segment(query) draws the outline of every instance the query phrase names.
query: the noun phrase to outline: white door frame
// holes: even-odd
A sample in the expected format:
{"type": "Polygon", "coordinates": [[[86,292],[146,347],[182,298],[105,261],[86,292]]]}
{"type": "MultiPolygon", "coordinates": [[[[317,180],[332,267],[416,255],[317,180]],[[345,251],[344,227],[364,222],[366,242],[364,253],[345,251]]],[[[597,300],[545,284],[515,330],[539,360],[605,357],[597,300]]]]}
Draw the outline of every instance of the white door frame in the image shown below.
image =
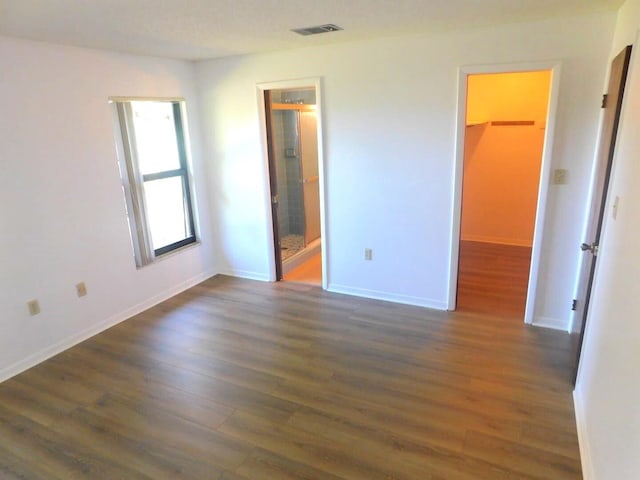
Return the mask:
{"type": "Polygon", "coordinates": [[[458,269],[460,246],[461,217],[466,118],[467,76],[475,74],[508,73],[551,70],[552,74],[541,168],[531,262],[524,321],[529,324],[533,323],[535,309],[538,281],[546,208],[550,182],[554,134],[556,121],[561,69],[561,63],[557,61],[527,63],[464,66],[459,69],[458,102],[454,173],[452,228],[449,277],[448,282],[448,310],[455,310],[456,306],[458,269]]]}
{"type": "Polygon", "coordinates": [[[322,288],[326,290],[329,278],[327,255],[328,255],[327,238],[326,204],[325,200],[326,192],[323,131],[322,96],[322,81],[320,77],[268,82],[257,84],[257,90],[260,126],[263,151],[263,164],[266,172],[265,197],[266,213],[268,220],[268,232],[270,236],[272,247],[269,251],[269,281],[276,281],[275,250],[271,196],[268,148],[266,125],[266,112],[264,100],[264,92],[270,90],[286,89],[315,88],[316,98],[316,103],[318,139],[318,158],[320,201],[320,217],[322,274],[322,288]]]}

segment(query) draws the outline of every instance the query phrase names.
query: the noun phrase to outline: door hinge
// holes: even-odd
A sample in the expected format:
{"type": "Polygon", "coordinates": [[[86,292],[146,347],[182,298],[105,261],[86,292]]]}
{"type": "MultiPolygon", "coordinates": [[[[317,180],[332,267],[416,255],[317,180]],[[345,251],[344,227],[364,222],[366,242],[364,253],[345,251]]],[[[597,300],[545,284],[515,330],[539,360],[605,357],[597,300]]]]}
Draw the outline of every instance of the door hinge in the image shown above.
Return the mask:
{"type": "Polygon", "coordinates": [[[577,299],[573,299],[572,302],[571,310],[574,311],[578,310],[577,309],[577,305],[578,301],[577,299]]]}
{"type": "Polygon", "coordinates": [[[604,94],[602,99],[602,103],[601,108],[607,108],[608,94],[604,94]]]}
{"type": "Polygon", "coordinates": [[[590,251],[594,257],[598,255],[599,247],[596,243],[589,244],[587,243],[582,243],[580,247],[581,251],[590,251]]]}
{"type": "Polygon", "coordinates": [[[271,199],[273,205],[274,204],[278,204],[279,200],[279,196],[277,195],[273,195],[271,199]]]}

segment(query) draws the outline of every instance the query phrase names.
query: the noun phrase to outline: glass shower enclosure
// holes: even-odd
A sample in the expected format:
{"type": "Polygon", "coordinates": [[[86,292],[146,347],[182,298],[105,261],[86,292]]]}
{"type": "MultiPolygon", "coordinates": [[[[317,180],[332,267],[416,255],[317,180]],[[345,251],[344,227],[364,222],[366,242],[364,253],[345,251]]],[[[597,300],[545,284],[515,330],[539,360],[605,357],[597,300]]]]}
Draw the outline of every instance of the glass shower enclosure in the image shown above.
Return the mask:
{"type": "Polygon", "coordinates": [[[274,223],[281,270],[280,276],[304,259],[307,254],[319,251],[320,241],[320,199],[318,155],[317,119],[314,89],[299,89],[297,90],[274,90],[267,92],[268,133],[272,198],[277,212],[274,223]]]}

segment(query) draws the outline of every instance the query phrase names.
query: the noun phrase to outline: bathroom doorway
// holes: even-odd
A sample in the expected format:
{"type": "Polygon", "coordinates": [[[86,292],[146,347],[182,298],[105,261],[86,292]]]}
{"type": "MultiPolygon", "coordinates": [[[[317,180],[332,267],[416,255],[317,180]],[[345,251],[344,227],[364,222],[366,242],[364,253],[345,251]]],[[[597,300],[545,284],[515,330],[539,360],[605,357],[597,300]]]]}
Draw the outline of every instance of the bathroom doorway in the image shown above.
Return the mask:
{"type": "Polygon", "coordinates": [[[322,286],[321,187],[319,157],[317,97],[315,87],[264,89],[265,119],[267,138],[273,224],[276,281],[281,280],[322,286]]]}

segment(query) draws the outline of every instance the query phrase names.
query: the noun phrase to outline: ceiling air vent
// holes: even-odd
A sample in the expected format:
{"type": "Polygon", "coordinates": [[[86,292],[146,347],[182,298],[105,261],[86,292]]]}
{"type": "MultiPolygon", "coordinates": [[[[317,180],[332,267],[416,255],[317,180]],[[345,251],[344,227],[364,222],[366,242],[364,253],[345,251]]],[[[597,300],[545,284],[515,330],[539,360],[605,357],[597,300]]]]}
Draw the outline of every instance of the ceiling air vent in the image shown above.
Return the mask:
{"type": "Polygon", "coordinates": [[[300,35],[306,36],[311,35],[326,33],[339,31],[344,29],[334,24],[327,24],[323,25],[304,28],[294,29],[290,30],[300,35]]]}

